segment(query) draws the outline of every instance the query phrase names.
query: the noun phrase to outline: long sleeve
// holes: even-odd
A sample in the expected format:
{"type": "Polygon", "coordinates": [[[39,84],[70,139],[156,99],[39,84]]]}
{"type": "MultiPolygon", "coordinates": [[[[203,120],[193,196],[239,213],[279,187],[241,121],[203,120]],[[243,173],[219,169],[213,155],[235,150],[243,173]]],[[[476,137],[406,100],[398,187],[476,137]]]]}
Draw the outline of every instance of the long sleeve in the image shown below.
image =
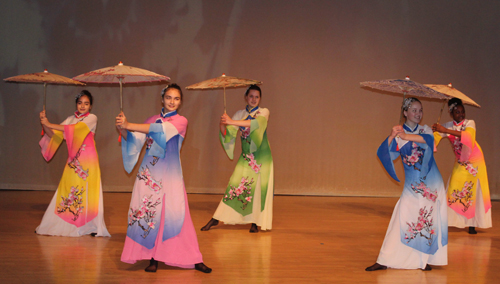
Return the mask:
{"type": "Polygon", "coordinates": [[[386,138],[379,147],[377,151],[377,155],[388,174],[395,180],[399,182],[401,181],[397,177],[393,162],[399,156],[399,152],[397,150],[397,144],[395,139],[393,139],[389,145],[388,140],[388,138],[386,138]]]}
{"type": "MultiPolygon", "coordinates": [[[[41,150],[42,155],[46,161],[50,161],[53,157],[60,146],[64,139],[64,135],[62,131],[54,130],[53,129],[53,133],[54,133],[52,137],[50,137],[46,134],[42,137],[39,143],[41,150]]],[[[68,125],[70,120],[72,116],[68,116],[61,124],[62,125],[68,125]]]]}
{"type": "Polygon", "coordinates": [[[476,131],[475,122],[472,120],[468,120],[464,131],[461,131],[461,139],[462,147],[461,152],[460,161],[463,162],[469,161],[472,154],[474,150],[474,148],[476,144],[476,131]]]}
{"type": "Polygon", "coordinates": [[[125,169],[129,174],[133,169],[138,160],[141,151],[146,139],[146,134],[142,133],[135,132],[131,132],[127,131],[127,139],[123,139],[121,143],[123,163],[125,169]]]}

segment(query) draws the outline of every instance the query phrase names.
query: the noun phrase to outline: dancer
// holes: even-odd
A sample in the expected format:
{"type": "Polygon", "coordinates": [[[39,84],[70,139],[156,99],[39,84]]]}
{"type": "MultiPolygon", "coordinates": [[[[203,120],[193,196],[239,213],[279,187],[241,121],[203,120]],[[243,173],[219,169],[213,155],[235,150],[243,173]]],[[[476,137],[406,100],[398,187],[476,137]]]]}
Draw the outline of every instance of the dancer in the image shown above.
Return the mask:
{"type": "Polygon", "coordinates": [[[482,149],[476,141],[476,129],[474,121],[466,119],[466,112],[461,100],[456,97],[448,101],[449,111],[453,120],[442,125],[434,123],[433,127],[436,147],[442,138],[447,137],[452,144],[456,159],[455,160],[453,171],[447,185],[448,215],[448,225],[460,228],[469,227],[469,234],[478,234],[474,227],[485,228],[492,228],[490,195],[486,167],[482,149]]]}
{"type": "Polygon", "coordinates": [[[376,263],[364,270],[371,271],[390,268],[431,270],[431,265],[447,265],[447,214],[444,184],[440,173],[433,158],[434,139],[431,128],[426,125],[422,126],[418,124],[422,120],[423,110],[420,101],[415,98],[406,98],[403,103],[402,110],[406,120],[403,126],[399,125],[393,127],[390,135],[379,147],[377,154],[389,175],[399,182],[392,161],[401,156],[405,172],[405,182],[402,194],[394,209],[386,235],[376,263]]]}
{"type": "Polygon", "coordinates": [[[97,152],[94,139],[97,123],[97,117],[90,113],[93,101],[92,94],[86,90],[82,90],[76,97],[76,112],[64,120],[60,125],[50,123],[46,116],[45,110],[40,113],[40,121],[44,131],[44,135],[39,143],[42,154],[46,161],[50,161],[64,139],[68,148],[68,157],[62,177],[56,192],[44,215],[40,225],[36,229],[36,233],[43,235],[66,236],[76,237],[89,234],[93,236],[110,236],[106,228],[103,216],[103,200],[101,178],[97,152]]]}
{"type": "Polygon", "coordinates": [[[127,234],[122,254],[121,261],[132,264],[139,260],[148,259],[151,263],[144,271],[149,272],[156,272],[159,260],[168,265],[186,268],[193,268],[205,273],[209,273],[213,270],[204,264],[200,253],[196,234],[191,218],[182,173],[180,158],[180,151],[186,132],[188,122],[186,118],[177,114],[177,110],[182,102],[182,90],[177,84],[170,84],[161,91],[163,107],[161,113],[148,118],[144,124],[134,124],[128,122],[122,111],[116,118],[116,125],[122,136],[122,151],[125,170],[130,173],[138,160],[142,147],[146,142],[146,153],[141,164],[133,189],[129,212],[127,234]]]}
{"type": "Polygon", "coordinates": [[[259,107],[262,95],[260,87],[252,84],[245,93],[245,99],[247,103],[246,109],[236,112],[232,119],[225,113],[221,116],[220,127],[220,140],[229,158],[233,159],[234,146],[238,131],[241,138],[242,151],[223,198],[220,203],[212,218],[201,230],[207,231],[221,221],[227,224],[251,224],[250,232],[255,233],[259,232],[258,225],[263,230],[272,230],[272,215],[274,187],[273,176],[273,161],[267,137],[267,126],[269,118],[269,109],[259,107]]]}

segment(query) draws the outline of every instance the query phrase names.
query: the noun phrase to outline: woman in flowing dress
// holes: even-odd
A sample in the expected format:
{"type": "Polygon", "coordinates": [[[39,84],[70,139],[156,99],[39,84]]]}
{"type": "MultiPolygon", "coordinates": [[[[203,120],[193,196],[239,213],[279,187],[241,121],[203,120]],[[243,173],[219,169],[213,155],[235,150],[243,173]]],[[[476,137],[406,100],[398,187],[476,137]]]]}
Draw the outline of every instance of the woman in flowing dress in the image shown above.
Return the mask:
{"type": "Polygon", "coordinates": [[[230,179],[224,195],[212,219],[200,230],[207,231],[221,221],[227,224],[251,224],[250,232],[255,233],[259,231],[258,226],[263,230],[272,230],[274,184],[273,161],[267,135],[267,129],[269,117],[269,110],[259,106],[262,95],[261,89],[256,85],[251,85],[245,93],[246,108],[238,111],[231,119],[225,112],[221,118],[219,135],[221,143],[229,158],[233,159],[234,146],[237,135],[241,138],[242,151],[234,171],[230,179]]]}
{"type": "Polygon", "coordinates": [[[76,112],[68,117],[60,124],[49,123],[45,111],[40,112],[40,119],[44,132],[39,144],[41,148],[42,154],[46,161],[50,161],[61,144],[65,139],[68,150],[68,157],[62,177],[56,192],[45,213],[40,225],[36,229],[36,233],[43,235],[68,236],[76,237],[89,234],[96,236],[110,236],[105,225],[103,215],[103,200],[100,168],[94,139],[97,123],[97,117],[90,113],[93,101],[92,95],[84,89],[76,97],[76,112]]]}
{"type": "Polygon", "coordinates": [[[455,156],[456,157],[452,173],[448,182],[447,189],[448,211],[448,225],[460,228],[469,227],[469,234],[477,234],[476,227],[483,228],[488,228],[492,227],[491,213],[491,204],[487,173],[484,156],[481,148],[476,141],[476,126],[473,120],[466,119],[466,114],[464,106],[461,100],[456,97],[448,101],[449,111],[453,120],[442,125],[438,124],[433,124],[434,135],[437,147],[442,138],[448,138],[452,145],[455,156]]]}
{"type": "Polygon", "coordinates": [[[177,110],[182,102],[182,90],[177,84],[171,84],[162,90],[162,99],[163,107],[160,113],[147,119],[144,124],[129,123],[122,111],[116,118],[116,125],[122,136],[122,153],[125,170],[130,173],[136,164],[144,144],[146,144],[146,152],[135,181],[130,204],[128,219],[128,227],[123,251],[121,257],[121,261],[132,264],[139,260],[150,260],[150,264],[144,271],[149,272],[156,272],[159,260],[168,265],[186,268],[192,268],[208,274],[213,270],[204,264],[191,218],[183,178],[180,157],[180,151],[186,132],[188,122],[186,118],[178,114],[177,110]]]}
{"type": "Polygon", "coordinates": [[[404,100],[402,110],[406,120],[403,126],[399,125],[393,127],[390,135],[379,147],[377,154],[384,167],[391,177],[399,182],[394,167],[393,160],[400,156],[403,162],[405,174],[405,181],[403,191],[394,209],[386,235],[376,263],[364,270],[368,271],[381,270],[389,268],[431,270],[431,265],[447,265],[447,245],[448,241],[446,197],[443,181],[433,156],[434,138],[430,127],[419,125],[423,115],[422,105],[418,99],[410,97],[404,100]]]}

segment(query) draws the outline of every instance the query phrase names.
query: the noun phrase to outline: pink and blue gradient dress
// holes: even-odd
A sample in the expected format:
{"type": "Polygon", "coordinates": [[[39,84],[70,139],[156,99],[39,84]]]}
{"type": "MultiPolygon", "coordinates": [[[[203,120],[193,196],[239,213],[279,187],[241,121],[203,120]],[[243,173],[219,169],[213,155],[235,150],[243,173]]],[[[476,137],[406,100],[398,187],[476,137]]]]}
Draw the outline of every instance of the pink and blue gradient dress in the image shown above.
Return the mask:
{"type": "Polygon", "coordinates": [[[196,233],[191,218],[183,178],[180,157],[180,151],[186,132],[188,122],[186,118],[179,115],[175,111],[165,114],[156,115],[147,119],[145,123],[150,125],[149,134],[134,132],[127,132],[127,139],[122,139],[122,153],[125,170],[130,173],[136,164],[142,148],[146,143],[146,153],[139,168],[134,186],[129,210],[127,234],[121,260],[127,263],[134,263],[139,260],[148,260],[152,258],[172,266],[187,268],[193,268],[194,264],[203,262],[199,248],[196,233]]]}
{"type": "Polygon", "coordinates": [[[88,234],[95,233],[99,236],[110,236],[105,225],[103,215],[103,202],[101,177],[94,137],[97,123],[97,117],[89,113],[82,115],[77,112],[63,121],[64,131],[53,130],[54,134],[50,138],[46,133],[39,142],[43,156],[46,161],[50,161],[61,144],[65,139],[68,150],[68,157],[60,183],[54,196],[45,213],[41,223],[37,228],[36,233],[44,235],[67,236],[77,237],[88,234]]]}
{"type": "Polygon", "coordinates": [[[405,176],[404,188],[400,198],[395,206],[377,262],[390,268],[411,269],[424,269],[427,264],[434,265],[447,265],[447,247],[448,239],[447,216],[446,194],[442,178],[433,156],[434,144],[434,137],[429,127],[417,125],[414,129],[410,129],[405,123],[404,128],[405,133],[419,135],[424,139],[426,143],[420,143],[404,140],[398,137],[391,141],[385,140],[378,149],[377,154],[387,172],[394,180],[399,181],[394,168],[393,160],[401,157],[404,166],[405,176]]]}

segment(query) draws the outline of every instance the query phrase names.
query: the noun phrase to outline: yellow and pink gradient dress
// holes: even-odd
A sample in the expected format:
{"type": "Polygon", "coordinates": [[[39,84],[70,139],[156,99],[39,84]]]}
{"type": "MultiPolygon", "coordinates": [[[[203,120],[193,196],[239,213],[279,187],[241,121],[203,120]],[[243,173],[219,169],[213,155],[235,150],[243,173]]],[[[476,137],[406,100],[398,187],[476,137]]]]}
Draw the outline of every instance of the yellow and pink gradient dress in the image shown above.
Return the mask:
{"type": "Polygon", "coordinates": [[[462,228],[469,226],[483,228],[488,228],[492,227],[491,213],[491,204],[487,173],[484,156],[480,146],[476,141],[476,127],[474,121],[466,119],[459,123],[452,121],[442,124],[445,128],[461,132],[461,137],[457,137],[449,134],[434,132],[436,147],[442,138],[447,137],[451,143],[456,157],[453,170],[448,183],[447,190],[448,212],[448,224],[455,227],[462,228]]]}
{"type": "Polygon", "coordinates": [[[99,236],[110,236],[106,228],[103,216],[103,201],[101,177],[99,164],[94,137],[97,124],[97,117],[89,113],[82,115],[76,112],[61,123],[64,127],[64,131],[53,130],[54,134],[50,138],[46,133],[39,142],[43,156],[46,161],[50,161],[61,144],[65,139],[68,150],[68,156],[62,177],[56,192],[44,215],[40,225],[36,228],[36,233],[43,235],[66,236],[75,237],[95,233],[99,236]]]}
{"type": "Polygon", "coordinates": [[[153,258],[168,265],[186,268],[194,268],[195,264],[204,262],[199,248],[196,233],[191,218],[183,178],[180,157],[180,151],[186,132],[188,122],[185,117],[178,115],[176,111],[158,114],[147,119],[145,124],[150,124],[149,133],[127,132],[127,139],[122,139],[122,153],[125,170],[130,173],[136,164],[144,144],[146,144],[146,153],[139,168],[132,193],[128,217],[128,227],[123,251],[121,257],[121,261],[132,264],[139,260],[149,260],[153,258]]]}

